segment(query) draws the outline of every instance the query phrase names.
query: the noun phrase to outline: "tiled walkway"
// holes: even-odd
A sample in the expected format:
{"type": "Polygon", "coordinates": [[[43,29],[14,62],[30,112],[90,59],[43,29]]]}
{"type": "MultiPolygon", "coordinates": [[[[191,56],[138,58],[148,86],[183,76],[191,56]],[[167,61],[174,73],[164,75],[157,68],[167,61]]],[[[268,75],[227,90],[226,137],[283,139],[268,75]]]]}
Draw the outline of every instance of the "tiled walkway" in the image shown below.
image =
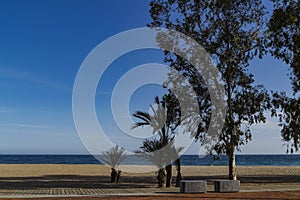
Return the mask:
{"type": "MultiPolygon", "coordinates": [[[[108,188],[58,188],[33,189],[25,189],[21,190],[11,189],[0,189],[0,198],[3,197],[44,197],[67,196],[103,196],[126,195],[150,195],[171,194],[175,194],[179,193],[179,188],[170,187],[172,188],[130,188],[126,189],[108,188]]],[[[273,184],[272,187],[262,185],[258,188],[255,186],[247,185],[249,186],[242,186],[241,193],[250,192],[261,192],[288,191],[293,192],[299,190],[299,184],[294,185],[290,184],[289,187],[284,187],[280,184],[273,184]]],[[[208,193],[213,193],[213,186],[209,184],[207,189],[208,193]]]]}
{"type": "Polygon", "coordinates": [[[203,194],[181,194],[177,192],[170,192],[176,188],[168,189],[160,189],[160,193],[156,187],[151,189],[130,189],[126,190],[114,189],[68,189],[26,190],[1,190],[1,194],[0,199],[7,198],[11,200],[25,200],[29,199],[42,200],[86,200],[101,200],[103,199],[112,200],[116,199],[121,200],[159,200],[176,199],[180,200],[185,199],[209,199],[207,200],[216,199],[250,199],[271,199],[275,200],[284,199],[300,199],[300,190],[288,191],[250,192],[226,193],[211,193],[211,192],[203,194]]]}
{"type": "MultiPolygon", "coordinates": [[[[126,196],[130,197],[135,196],[162,196],[162,195],[166,197],[171,195],[180,196],[179,192],[179,188],[173,188],[148,188],[112,189],[107,188],[99,189],[91,189],[75,188],[77,189],[69,188],[55,188],[23,190],[14,190],[4,189],[0,190],[0,198],[31,198],[35,197],[36,198],[41,197],[39,198],[52,197],[62,197],[60,198],[67,197],[97,197],[122,196],[126,196]]],[[[248,190],[252,188],[247,188],[246,190],[242,190],[238,196],[242,197],[244,193],[245,194],[254,192],[259,193],[262,191],[258,190],[248,190]]],[[[295,193],[299,194],[296,197],[300,199],[300,194],[297,190],[297,188],[293,188],[289,191],[285,189],[286,192],[295,193]]],[[[205,198],[211,196],[213,190],[212,186],[208,186],[208,192],[207,197],[204,193],[205,198]]],[[[260,188],[266,191],[273,193],[272,191],[280,191],[279,188],[270,189],[264,188],[260,188]]]]}
{"type": "Polygon", "coordinates": [[[76,189],[63,189],[57,188],[59,189],[44,189],[22,190],[0,190],[0,197],[34,197],[34,196],[38,197],[45,196],[43,197],[58,196],[88,196],[109,195],[138,195],[153,194],[172,193],[176,192],[176,193],[180,190],[177,188],[168,188],[170,189],[162,188],[148,188],[126,189],[106,189],[108,188],[102,189],[80,189],[82,188],[76,189]]]}

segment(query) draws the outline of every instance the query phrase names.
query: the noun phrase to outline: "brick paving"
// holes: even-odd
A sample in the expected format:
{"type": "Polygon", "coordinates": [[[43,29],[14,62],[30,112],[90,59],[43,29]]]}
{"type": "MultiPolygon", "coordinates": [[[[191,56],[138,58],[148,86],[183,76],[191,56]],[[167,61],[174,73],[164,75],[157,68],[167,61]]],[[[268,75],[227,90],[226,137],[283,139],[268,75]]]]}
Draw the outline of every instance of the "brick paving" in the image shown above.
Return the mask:
{"type": "MultiPolygon", "coordinates": [[[[179,199],[177,200],[186,199],[209,199],[207,200],[216,199],[242,199],[246,200],[255,199],[261,200],[264,199],[268,199],[277,200],[281,199],[300,200],[300,191],[298,190],[296,191],[290,191],[256,192],[250,192],[228,193],[216,193],[194,194],[167,193],[160,193],[144,194],[132,193],[113,195],[103,195],[105,194],[99,195],[89,196],[85,195],[79,196],[80,195],[74,196],[62,196],[56,195],[40,196],[36,195],[19,196],[5,196],[11,200],[25,200],[29,199],[40,200],[54,200],[52,199],[61,200],[101,200],[105,199],[110,200],[116,199],[121,200],[156,200],[179,199]]],[[[23,192],[15,192],[19,195],[23,192]]],[[[9,195],[14,195],[14,192],[9,195]]],[[[6,199],[2,197],[1,199],[6,199]]]]}
{"type": "Polygon", "coordinates": [[[33,189],[27,190],[29,189],[23,190],[9,190],[11,189],[0,190],[0,196],[1,198],[6,197],[39,197],[44,196],[42,197],[59,196],[88,196],[109,195],[140,195],[151,194],[174,193],[179,191],[179,189],[177,188],[141,188],[119,189],[110,189],[106,188],[100,189],[89,189],[75,188],[77,189],[69,188],[71,189],[63,188],[53,188],[49,189],[33,189]]]}
{"type": "Polygon", "coordinates": [[[55,199],[63,200],[80,199],[94,200],[99,199],[142,199],[146,200],[155,199],[199,199],[197,198],[206,199],[300,199],[300,187],[298,190],[282,191],[259,191],[251,192],[244,190],[238,193],[216,193],[212,192],[212,188],[210,186],[208,189],[208,193],[202,194],[180,194],[178,188],[144,188],[112,189],[107,188],[103,189],[91,189],[75,188],[77,189],[69,188],[52,188],[42,189],[20,190],[4,189],[0,190],[0,199],[7,198],[11,200],[31,199],[33,198],[36,200],[46,199],[50,200],[55,199]]]}

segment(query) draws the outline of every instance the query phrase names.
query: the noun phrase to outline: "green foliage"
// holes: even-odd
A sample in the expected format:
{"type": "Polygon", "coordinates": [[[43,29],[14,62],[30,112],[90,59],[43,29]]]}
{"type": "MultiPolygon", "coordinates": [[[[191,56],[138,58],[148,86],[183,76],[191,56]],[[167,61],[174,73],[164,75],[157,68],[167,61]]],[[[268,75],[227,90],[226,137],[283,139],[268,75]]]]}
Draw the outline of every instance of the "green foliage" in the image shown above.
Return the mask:
{"type": "MultiPolygon", "coordinates": [[[[294,150],[298,151],[300,142],[300,99],[299,95],[300,89],[300,1],[292,0],[285,0],[281,1],[277,0],[273,0],[274,4],[274,9],[268,25],[268,43],[272,56],[283,61],[290,66],[291,72],[289,75],[294,93],[292,97],[287,97],[285,93],[279,93],[277,92],[273,93],[273,105],[272,116],[279,116],[280,126],[282,126],[281,133],[283,140],[291,144],[291,153],[294,150]]],[[[289,144],[287,147],[287,153],[289,150],[289,144]]]]}
{"type": "MultiPolygon", "coordinates": [[[[197,41],[210,53],[215,63],[221,74],[226,91],[227,112],[225,125],[222,132],[219,136],[219,140],[213,149],[218,153],[225,153],[229,154],[236,147],[239,151],[239,146],[248,142],[251,138],[250,126],[254,123],[265,122],[265,117],[263,111],[270,107],[268,92],[260,85],[255,85],[253,75],[249,73],[247,69],[250,60],[257,56],[262,56],[265,52],[265,40],[263,36],[264,31],[263,27],[264,23],[265,9],[260,0],[237,1],[227,0],[204,1],[190,0],[174,0],[170,1],[158,0],[153,0],[150,4],[151,7],[150,12],[153,22],[148,25],[154,27],[160,26],[176,30],[185,34],[191,37],[197,41]]],[[[175,55],[170,52],[165,52],[165,60],[172,67],[181,72],[193,86],[199,98],[199,102],[200,112],[199,117],[202,121],[199,125],[198,132],[194,135],[196,139],[203,140],[206,136],[207,128],[210,117],[210,109],[211,103],[207,89],[201,77],[189,63],[180,57],[175,55]]],[[[180,44],[174,41],[175,48],[180,48],[180,44]]]]}
{"type": "Polygon", "coordinates": [[[180,124],[181,118],[181,114],[178,100],[177,99],[174,94],[171,93],[164,95],[161,101],[159,99],[156,95],[155,100],[155,106],[157,107],[150,106],[152,113],[149,113],[141,111],[138,111],[132,115],[140,120],[133,125],[132,128],[135,128],[143,126],[149,126],[153,128],[153,134],[158,132],[159,138],[163,143],[165,145],[174,138],[176,129],[180,124]]]}
{"type": "Polygon", "coordinates": [[[282,1],[274,0],[274,9],[270,20],[268,24],[268,36],[269,42],[268,44],[271,49],[271,53],[274,57],[282,60],[290,66],[292,70],[290,76],[295,94],[300,90],[300,28],[300,1],[292,0],[287,1],[287,0],[282,1]]]}
{"type": "Polygon", "coordinates": [[[143,153],[142,155],[149,161],[161,168],[167,165],[168,165],[177,159],[178,159],[178,155],[181,150],[182,152],[182,147],[176,148],[174,145],[174,140],[167,140],[167,142],[159,139],[148,140],[148,139],[144,141],[142,146],[141,146],[139,151],[137,151],[137,155],[139,155],[139,153],[143,153]]]}
{"type": "Polygon", "coordinates": [[[281,129],[281,133],[282,139],[286,142],[291,144],[287,146],[287,153],[290,151],[292,154],[295,149],[295,151],[299,151],[300,139],[300,98],[296,98],[288,97],[285,93],[281,93],[275,92],[273,95],[272,103],[273,107],[272,112],[272,116],[275,116],[279,118],[279,125],[283,128],[281,129]]]}

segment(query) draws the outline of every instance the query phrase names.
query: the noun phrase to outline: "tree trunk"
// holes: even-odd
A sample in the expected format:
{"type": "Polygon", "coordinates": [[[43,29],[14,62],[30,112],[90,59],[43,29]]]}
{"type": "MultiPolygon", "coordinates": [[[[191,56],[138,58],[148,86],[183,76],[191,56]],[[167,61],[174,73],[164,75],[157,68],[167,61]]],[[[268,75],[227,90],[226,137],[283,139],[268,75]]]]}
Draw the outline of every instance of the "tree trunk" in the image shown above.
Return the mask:
{"type": "Polygon", "coordinates": [[[172,165],[170,164],[171,165],[167,165],[165,168],[167,173],[166,178],[166,187],[170,187],[171,183],[172,173],[172,165]]]}
{"type": "Polygon", "coordinates": [[[113,168],[111,168],[111,183],[114,183],[116,179],[117,175],[117,171],[113,168]]]}
{"type": "Polygon", "coordinates": [[[176,180],[176,182],[175,187],[179,187],[180,185],[180,181],[182,180],[181,171],[181,167],[180,158],[179,158],[175,161],[177,173],[176,180]]]}
{"type": "Polygon", "coordinates": [[[120,178],[121,172],[121,170],[118,170],[117,173],[116,180],[115,178],[115,183],[118,183],[120,178]]]}
{"type": "Polygon", "coordinates": [[[121,173],[122,172],[113,168],[111,168],[112,172],[111,170],[111,183],[118,183],[120,178],[121,173]]]}
{"type": "Polygon", "coordinates": [[[164,168],[160,168],[158,171],[158,173],[157,178],[159,187],[163,187],[163,185],[165,181],[165,173],[164,168]]]}
{"type": "Polygon", "coordinates": [[[231,151],[230,152],[228,156],[229,156],[229,179],[232,180],[237,180],[236,166],[235,161],[235,156],[234,149],[231,151]]]}

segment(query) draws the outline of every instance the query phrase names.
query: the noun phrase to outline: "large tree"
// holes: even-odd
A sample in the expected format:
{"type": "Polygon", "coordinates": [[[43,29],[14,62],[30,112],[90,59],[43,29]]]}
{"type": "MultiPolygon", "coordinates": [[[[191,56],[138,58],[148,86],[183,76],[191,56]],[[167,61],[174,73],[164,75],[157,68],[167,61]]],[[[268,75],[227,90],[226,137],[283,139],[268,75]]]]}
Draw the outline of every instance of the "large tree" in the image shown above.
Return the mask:
{"type": "MultiPolygon", "coordinates": [[[[257,55],[261,57],[264,52],[264,42],[263,38],[265,9],[260,0],[164,0],[153,0],[150,4],[150,14],[153,20],[149,25],[152,27],[163,27],[178,31],[192,38],[205,48],[205,49],[211,56],[221,75],[225,90],[225,99],[227,104],[225,122],[223,128],[218,135],[218,140],[212,149],[219,154],[226,153],[229,158],[229,179],[237,179],[235,161],[235,150],[240,150],[240,146],[251,140],[251,135],[250,126],[255,123],[265,122],[264,110],[269,108],[269,97],[266,90],[260,85],[255,85],[253,76],[248,70],[249,62],[257,55]]],[[[170,52],[165,51],[165,60],[172,67],[181,72],[193,86],[197,95],[201,95],[199,103],[200,110],[199,115],[202,119],[197,132],[193,134],[196,139],[202,140],[207,132],[207,127],[210,116],[210,109],[206,107],[212,105],[202,80],[199,78],[202,74],[197,73],[194,67],[189,64],[185,59],[170,52]],[[206,113],[203,113],[202,107],[206,113]]],[[[181,48],[181,41],[172,41],[173,49],[181,48]]],[[[158,38],[158,43],[166,43],[166,39],[158,38]]],[[[193,50],[188,49],[187,54],[193,50]]]]}
{"type": "Polygon", "coordinates": [[[289,77],[290,77],[293,90],[293,96],[288,96],[284,93],[279,93],[277,92],[273,94],[273,104],[274,106],[273,115],[276,115],[276,111],[281,110],[280,118],[282,129],[281,131],[282,137],[286,142],[291,142],[291,151],[295,150],[298,151],[300,142],[300,99],[299,95],[300,89],[300,1],[296,0],[273,0],[274,6],[273,12],[268,25],[268,35],[270,51],[275,58],[280,59],[290,66],[290,70],[289,77]]]}

